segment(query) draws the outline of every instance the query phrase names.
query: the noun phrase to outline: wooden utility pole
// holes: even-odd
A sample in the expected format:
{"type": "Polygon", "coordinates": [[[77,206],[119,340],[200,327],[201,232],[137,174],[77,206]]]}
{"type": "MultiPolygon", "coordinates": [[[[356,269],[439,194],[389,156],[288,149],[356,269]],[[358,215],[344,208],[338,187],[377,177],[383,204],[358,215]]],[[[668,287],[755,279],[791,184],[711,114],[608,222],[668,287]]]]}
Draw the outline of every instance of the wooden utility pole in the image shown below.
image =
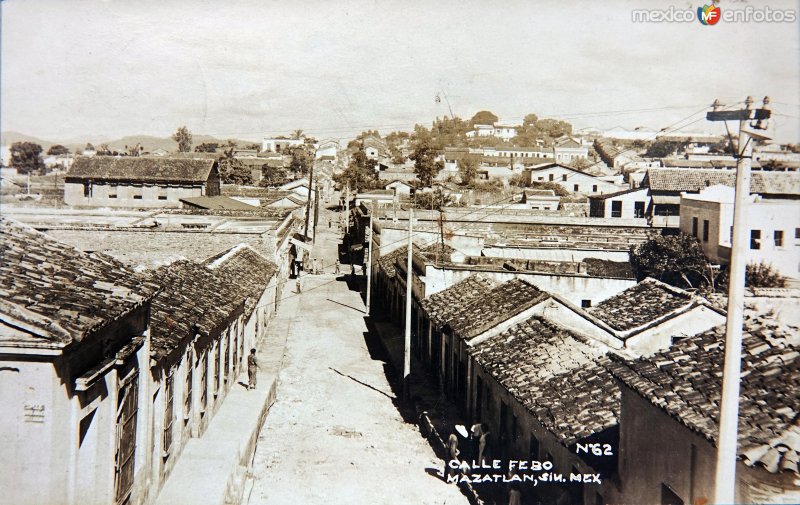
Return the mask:
{"type": "Polygon", "coordinates": [[[371,294],[372,272],[371,266],[372,260],[372,232],[374,207],[374,202],[370,205],[369,225],[364,237],[367,239],[368,243],[367,274],[366,304],[366,311],[367,315],[370,315],[371,305],[371,294]]]}
{"type": "Polygon", "coordinates": [[[349,183],[348,183],[346,188],[345,199],[345,213],[344,217],[345,221],[345,234],[349,234],[349,183]]]}
{"type": "Polygon", "coordinates": [[[406,402],[409,398],[410,361],[411,333],[411,313],[412,281],[413,277],[412,272],[412,248],[413,218],[413,206],[409,211],[409,215],[407,263],[406,290],[405,325],[404,353],[403,370],[403,396],[406,402]]]}
{"type": "Polygon", "coordinates": [[[714,503],[735,503],[736,466],[738,447],[738,422],[741,368],[744,293],[745,289],[745,272],[748,259],[748,243],[747,207],[750,194],[751,163],[754,137],[764,139],[768,137],[748,130],[748,121],[752,121],[750,128],[765,129],[770,116],[768,96],[764,98],[764,108],[752,110],[753,97],[747,97],[744,110],[728,111],[718,111],[719,102],[715,101],[713,111],[706,114],[709,121],[739,120],[739,137],[737,149],[737,165],[735,189],[733,228],[731,251],[724,363],[715,482],[714,503]]]}
{"type": "Polygon", "coordinates": [[[309,169],[308,189],[307,206],[307,210],[305,219],[304,236],[304,241],[307,242],[308,238],[309,223],[311,210],[311,202],[313,187],[313,173],[314,163],[312,162],[309,169]]]}
{"type": "Polygon", "coordinates": [[[312,244],[315,244],[317,232],[318,219],[319,201],[319,184],[317,184],[314,194],[314,208],[313,231],[313,237],[312,244]]]}

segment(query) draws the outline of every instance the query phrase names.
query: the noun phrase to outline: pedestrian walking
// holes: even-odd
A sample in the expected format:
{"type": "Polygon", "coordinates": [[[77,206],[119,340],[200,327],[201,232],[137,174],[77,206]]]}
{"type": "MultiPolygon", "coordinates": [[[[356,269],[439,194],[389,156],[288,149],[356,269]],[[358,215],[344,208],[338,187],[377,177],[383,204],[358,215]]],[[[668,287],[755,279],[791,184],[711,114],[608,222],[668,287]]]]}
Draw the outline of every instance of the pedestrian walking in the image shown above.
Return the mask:
{"type": "Polygon", "coordinates": [[[248,390],[255,389],[257,380],[257,370],[259,367],[257,362],[256,353],[256,349],[252,348],[249,355],[247,359],[248,369],[248,380],[249,378],[248,390]]]}
{"type": "Polygon", "coordinates": [[[487,457],[489,440],[490,434],[488,427],[485,423],[481,423],[481,433],[479,441],[478,450],[478,462],[484,463],[487,457]]]}
{"type": "Polygon", "coordinates": [[[318,272],[318,262],[317,258],[314,258],[312,262],[312,273],[317,274],[318,272]]]}
{"type": "Polygon", "coordinates": [[[335,274],[340,274],[340,262],[338,258],[335,261],[335,274]]]}
{"type": "Polygon", "coordinates": [[[455,432],[451,432],[448,438],[447,446],[448,446],[447,452],[448,458],[445,464],[445,471],[443,472],[443,476],[452,475],[457,471],[453,467],[452,461],[458,461],[458,456],[460,452],[458,449],[458,437],[455,432]]]}

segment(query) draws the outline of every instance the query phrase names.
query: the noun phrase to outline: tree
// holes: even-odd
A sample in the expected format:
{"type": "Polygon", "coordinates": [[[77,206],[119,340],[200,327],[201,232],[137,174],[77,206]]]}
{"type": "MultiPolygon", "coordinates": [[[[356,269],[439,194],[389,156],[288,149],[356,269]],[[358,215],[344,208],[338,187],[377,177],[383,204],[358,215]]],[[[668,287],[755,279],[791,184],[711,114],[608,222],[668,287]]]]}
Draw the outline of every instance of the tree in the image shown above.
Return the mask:
{"type": "Polygon", "coordinates": [[[637,246],[632,246],[630,251],[631,263],[638,279],[642,280],[646,277],[652,277],[675,286],[685,288],[696,288],[714,285],[714,280],[711,270],[711,266],[705,256],[698,240],[690,235],[682,233],[678,235],[666,236],[657,236],[637,246]]]}
{"type": "Polygon", "coordinates": [[[48,149],[47,154],[52,156],[56,156],[69,154],[69,149],[62,145],[58,144],[52,146],[48,149]]]}
{"type": "Polygon", "coordinates": [[[492,125],[498,121],[498,117],[490,111],[484,110],[480,111],[473,116],[470,123],[473,127],[477,124],[492,125]]]}
{"type": "Polygon", "coordinates": [[[563,135],[568,135],[572,133],[572,125],[569,123],[561,120],[553,119],[539,119],[535,124],[536,130],[542,134],[552,138],[557,138],[563,135]]]}
{"type": "Polygon", "coordinates": [[[649,145],[644,156],[654,158],[663,158],[675,154],[682,144],[678,142],[663,140],[658,140],[649,145]]]}
{"type": "Polygon", "coordinates": [[[28,173],[40,170],[44,168],[43,162],[40,158],[42,151],[42,147],[38,144],[31,142],[14,142],[10,147],[10,166],[17,169],[21,173],[28,173]]]}
{"type": "Polygon", "coordinates": [[[96,155],[101,156],[112,156],[113,154],[111,150],[107,144],[101,144],[99,148],[97,148],[96,153],[96,155]]]}
{"type": "Polygon", "coordinates": [[[529,114],[527,114],[523,119],[523,126],[535,126],[538,121],[539,120],[537,115],[533,113],[529,114]]]}
{"type": "Polygon", "coordinates": [[[351,158],[350,164],[340,173],[333,176],[334,181],[343,186],[349,187],[351,191],[360,192],[367,189],[372,189],[378,186],[375,176],[374,170],[371,171],[368,167],[368,160],[364,152],[359,150],[351,158]]]}
{"type": "Polygon", "coordinates": [[[785,288],[788,280],[778,272],[769,264],[762,262],[758,264],[751,263],[746,266],[745,280],[746,286],[750,287],[765,288],[785,288]]]}
{"type": "Polygon", "coordinates": [[[288,147],[284,150],[284,154],[291,154],[291,159],[289,167],[295,174],[304,174],[308,173],[310,167],[313,162],[311,155],[308,151],[305,146],[291,146],[293,147],[288,147]]]}
{"type": "Polygon", "coordinates": [[[588,159],[581,157],[573,160],[569,165],[572,168],[582,171],[589,168],[593,165],[588,159]]]}
{"type": "Polygon", "coordinates": [[[221,182],[228,184],[233,184],[248,185],[253,183],[251,170],[240,161],[232,157],[223,157],[219,162],[221,182]]]}
{"type": "Polygon", "coordinates": [[[440,210],[444,207],[453,205],[454,199],[449,195],[444,194],[441,188],[437,187],[434,191],[418,192],[414,198],[414,204],[415,208],[434,210],[440,210]]]}
{"type": "Polygon", "coordinates": [[[205,142],[195,147],[194,152],[200,152],[215,153],[219,147],[219,143],[209,142],[205,142]]]}
{"type": "Polygon", "coordinates": [[[172,139],[178,143],[178,148],[179,152],[190,152],[192,145],[192,135],[186,126],[182,126],[177,129],[177,131],[172,135],[172,139]]]}
{"type": "Polygon", "coordinates": [[[415,171],[417,178],[424,187],[430,186],[433,180],[443,167],[439,162],[435,162],[435,157],[436,153],[432,146],[432,142],[430,138],[424,138],[419,140],[410,158],[415,161],[415,171]]]}
{"type": "Polygon", "coordinates": [[[303,136],[304,131],[301,129],[297,129],[293,131],[292,135],[292,139],[298,140],[302,138],[303,136]]]}
{"type": "Polygon", "coordinates": [[[477,175],[480,158],[475,155],[468,154],[458,161],[459,172],[462,185],[470,185],[477,175]]]}

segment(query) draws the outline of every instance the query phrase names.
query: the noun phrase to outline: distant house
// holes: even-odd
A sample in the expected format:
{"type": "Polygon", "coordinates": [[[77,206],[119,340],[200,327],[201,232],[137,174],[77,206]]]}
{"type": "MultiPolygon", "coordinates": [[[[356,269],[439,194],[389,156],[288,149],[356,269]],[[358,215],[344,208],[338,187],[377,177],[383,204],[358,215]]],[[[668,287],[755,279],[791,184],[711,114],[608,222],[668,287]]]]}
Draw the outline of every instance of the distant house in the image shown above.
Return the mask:
{"type": "MultiPolygon", "coordinates": [[[[747,207],[748,244],[746,244],[749,262],[771,264],[781,275],[794,279],[800,278],[797,250],[800,245],[800,199],[769,199],[756,195],[751,195],[747,207]]],[[[720,264],[729,264],[732,245],[734,188],[726,185],[715,185],[701,190],[697,194],[683,193],[680,199],[680,230],[697,238],[707,257],[713,262],[720,264]]],[[[783,174],[786,178],[791,175],[783,174]]]]}
{"type": "Polygon", "coordinates": [[[644,218],[646,215],[646,210],[650,205],[650,200],[647,188],[634,188],[612,193],[591,196],[589,197],[590,211],[590,217],[633,218],[644,218]]]}
{"type": "Polygon", "coordinates": [[[275,152],[279,153],[285,150],[286,148],[300,146],[304,145],[305,141],[304,139],[270,138],[263,138],[262,143],[261,152],[275,152]]]}
{"type": "Polygon", "coordinates": [[[527,189],[522,192],[521,203],[525,203],[528,208],[535,210],[549,210],[553,211],[558,210],[560,199],[553,190],[545,190],[527,189]]]}
{"type": "MultiPolygon", "coordinates": [[[[686,193],[696,193],[705,188],[719,184],[735,187],[735,171],[718,169],[654,168],[648,169],[641,185],[650,189],[651,205],[645,213],[653,226],[675,228],[680,228],[680,214],[681,194],[686,193]]],[[[767,199],[800,199],[800,172],[776,172],[754,171],[752,174],[750,194],[758,194],[767,199]]]]}
{"type": "Polygon", "coordinates": [[[555,182],[571,193],[578,193],[590,195],[618,192],[628,188],[624,186],[608,182],[570,167],[557,163],[548,163],[550,164],[536,166],[525,170],[529,175],[529,182],[555,182]]]}
{"type": "Polygon", "coordinates": [[[374,208],[380,208],[391,207],[395,201],[395,194],[394,190],[388,189],[386,190],[375,190],[358,193],[355,199],[355,205],[357,206],[363,203],[374,208]]]}
{"type": "Polygon", "coordinates": [[[579,159],[588,159],[588,147],[582,144],[571,137],[567,137],[556,141],[553,147],[553,156],[556,162],[556,163],[569,164],[579,159]]]}
{"type": "Polygon", "coordinates": [[[403,181],[399,180],[395,180],[388,183],[383,186],[385,190],[391,190],[397,195],[410,196],[412,190],[412,186],[403,181]]]}
{"type": "Polygon", "coordinates": [[[155,156],[162,157],[167,156],[171,153],[165,149],[161,148],[157,148],[155,149],[148,154],[151,156],[155,156]]]}
{"type": "Polygon", "coordinates": [[[151,455],[149,422],[152,402],[149,376],[150,352],[150,306],[159,286],[147,282],[128,267],[105,255],[82,253],[31,228],[0,217],[0,293],[0,379],[0,444],[4,456],[0,465],[0,486],[3,502],[24,505],[73,502],[78,503],[141,503],[146,499],[151,455]]]}
{"type": "Polygon", "coordinates": [[[501,138],[506,141],[516,137],[519,126],[510,124],[493,123],[495,124],[474,124],[473,129],[465,134],[468,138],[481,137],[489,137],[489,136],[501,138]]]}
{"type": "Polygon", "coordinates": [[[163,207],[179,207],[181,198],[220,195],[220,177],[217,160],[211,159],[175,158],[116,157],[97,156],[91,158],[79,157],[65,176],[64,201],[69,205],[86,206],[152,208],[163,207]]]}

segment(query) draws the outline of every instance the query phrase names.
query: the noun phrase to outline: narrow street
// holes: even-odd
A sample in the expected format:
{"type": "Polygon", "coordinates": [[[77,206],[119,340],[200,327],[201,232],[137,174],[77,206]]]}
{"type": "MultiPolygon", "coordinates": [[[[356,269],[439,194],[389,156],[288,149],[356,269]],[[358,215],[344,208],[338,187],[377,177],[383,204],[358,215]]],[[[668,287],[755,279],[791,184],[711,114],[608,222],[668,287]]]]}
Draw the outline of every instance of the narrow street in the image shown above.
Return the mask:
{"type": "MultiPolygon", "coordinates": [[[[395,405],[395,395],[388,380],[377,341],[368,336],[363,303],[358,291],[349,288],[343,277],[335,278],[331,265],[339,235],[325,225],[317,242],[327,265],[325,274],[304,276],[302,295],[296,297],[294,280],[284,291],[284,300],[272,325],[278,331],[288,331],[287,345],[276,398],[259,436],[250,479],[245,488],[244,500],[252,505],[271,504],[454,504],[468,502],[457,487],[443,482],[439,476],[442,463],[414,424],[406,423],[395,405]]],[[[342,273],[349,273],[349,265],[342,265],[342,273]]]]}

